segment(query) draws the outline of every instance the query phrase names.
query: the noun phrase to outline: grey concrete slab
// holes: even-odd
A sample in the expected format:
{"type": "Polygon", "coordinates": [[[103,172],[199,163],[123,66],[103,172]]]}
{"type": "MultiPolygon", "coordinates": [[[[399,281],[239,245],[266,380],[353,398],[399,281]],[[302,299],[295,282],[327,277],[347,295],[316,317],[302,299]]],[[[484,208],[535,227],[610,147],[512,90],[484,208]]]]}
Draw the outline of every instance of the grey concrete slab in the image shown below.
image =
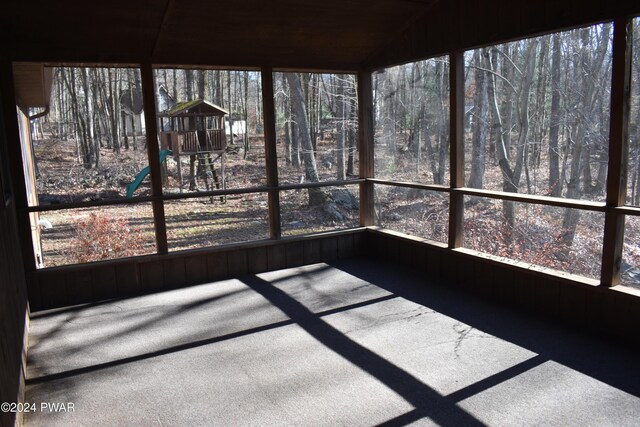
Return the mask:
{"type": "Polygon", "coordinates": [[[634,352],[611,343],[478,301],[404,272],[366,260],[354,260],[270,272],[146,296],[35,314],[31,323],[26,401],[36,404],[37,411],[26,415],[27,426],[198,425],[296,426],[451,425],[582,425],[637,425],[640,418],[640,365],[634,352]],[[42,409],[41,403],[73,403],[73,412],[42,409]]]}

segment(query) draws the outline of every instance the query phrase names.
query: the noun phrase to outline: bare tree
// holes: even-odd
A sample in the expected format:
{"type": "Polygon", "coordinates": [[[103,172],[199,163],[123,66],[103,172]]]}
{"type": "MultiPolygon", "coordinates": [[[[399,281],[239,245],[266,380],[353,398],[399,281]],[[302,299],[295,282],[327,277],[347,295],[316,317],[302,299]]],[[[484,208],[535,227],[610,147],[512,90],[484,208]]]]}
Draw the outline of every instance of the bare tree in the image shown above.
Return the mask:
{"type": "MultiPolygon", "coordinates": [[[[488,97],[486,77],[484,69],[475,68],[474,72],[475,92],[472,117],[473,121],[471,164],[471,169],[467,185],[468,187],[477,188],[484,188],[484,183],[485,165],[488,113],[488,97]]],[[[483,48],[474,52],[473,62],[477,64],[484,64],[484,59],[487,54],[487,49],[483,48]]]]}
{"type": "MultiPolygon", "coordinates": [[[[576,79],[580,78],[580,94],[579,103],[574,110],[575,114],[570,138],[572,159],[566,197],[573,199],[579,199],[582,195],[583,187],[579,184],[585,168],[589,168],[589,147],[596,132],[592,132],[591,126],[594,122],[595,109],[597,97],[599,93],[598,86],[601,79],[604,64],[609,52],[609,42],[611,31],[611,24],[603,24],[601,34],[591,28],[584,28],[575,33],[581,46],[579,60],[579,64],[575,67],[576,73],[576,79]]],[[[561,240],[566,249],[563,254],[566,257],[575,237],[576,229],[580,216],[580,211],[573,209],[566,209],[562,225],[561,240]]]]}
{"type": "MultiPolygon", "coordinates": [[[[304,165],[305,178],[309,182],[318,182],[319,180],[313,146],[309,134],[305,104],[299,75],[295,73],[284,73],[290,89],[291,105],[296,117],[297,125],[302,151],[302,157],[304,165]]],[[[322,190],[318,188],[308,188],[309,200],[309,204],[313,206],[321,204],[326,200],[326,196],[322,190]]]]}
{"type": "Polygon", "coordinates": [[[560,174],[559,163],[560,155],[558,142],[559,138],[559,130],[561,125],[560,108],[560,98],[561,100],[560,85],[561,51],[561,38],[558,33],[552,36],[553,41],[552,45],[551,88],[550,124],[549,135],[548,157],[549,165],[549,178],[548,183],[550,195],[557,197],[561,196],[562,188],[562,182],[560,178],[560,174]]]}

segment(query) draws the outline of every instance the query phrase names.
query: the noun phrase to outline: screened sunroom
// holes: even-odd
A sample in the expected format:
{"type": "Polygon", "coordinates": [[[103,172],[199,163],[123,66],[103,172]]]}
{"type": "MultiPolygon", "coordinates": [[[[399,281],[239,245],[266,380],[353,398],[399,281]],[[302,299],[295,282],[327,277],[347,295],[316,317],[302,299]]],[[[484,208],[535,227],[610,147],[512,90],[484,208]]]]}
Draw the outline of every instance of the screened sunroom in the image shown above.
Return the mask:
{"type": "Polygon", "coordinates": [[[634,425],[640,415],[640,367],[636,361],[640,302],[640,5],[629,2],[407,0],[298,2],[275,1],[219,2],[165,0],[155,3],[134,1],[3,4],[0,16],[1,64],[0,231],[1,425],[509,425],[634,425]]]}

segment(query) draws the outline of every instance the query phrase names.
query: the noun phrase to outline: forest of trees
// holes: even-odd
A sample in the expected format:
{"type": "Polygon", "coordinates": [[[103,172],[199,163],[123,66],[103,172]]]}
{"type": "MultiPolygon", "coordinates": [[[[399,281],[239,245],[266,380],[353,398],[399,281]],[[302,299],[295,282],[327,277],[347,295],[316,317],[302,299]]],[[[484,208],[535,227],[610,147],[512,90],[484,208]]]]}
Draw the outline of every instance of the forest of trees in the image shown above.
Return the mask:
{"type": "Polygon", "coordinates": [[[375,73],[373,82],[375,119],[375,174],[377,178],[400,181],[410,181],[425,184],[448,184],[449,144],[449,66],[447,56],[389,68],[375,73]]]}
{"type": "MultiPolygon", "coordinates": [[[[467,187],[498,189],[503,191],[581,199],[603,200],[605,196],[608,156],[609,117],[612,53],[612,23],[475,50],[472,57],[467,59],[467,81],[468,135],[466,147],[471,168],[467,176],[467,187]],[[486,179],[486,170],[497,164],[501,175],[486,179]]],[[[558,256],[567,258],[567,250],[572,246],[581,211],[566,208],[560,232],[558,256]]],[[[513,229],[515,222],[515,202],[504,201],[502,207],[504,219],[508,229],[513,229]]]]}
{"type": "MultiPolygon", "coordinates": [[[[138,150],[137,137],[145,134],[134,119],[143,112],[140,70],[133,68],[90,68],[58,67],[54,69],[51,113],[42,120],[47,124],[54,138],[76,140],[79,148],[78,153],[84,167],[88,169],[98,167],[100,163],[100,147],[118,152],[122,149],[138,150]]],[[[261,97],[258,73],[249,71],[170,69],[158,69],[155,73],[157,89],[164,87],[168,95],[179,102],[194,99],[204,99],[225,107],[231,112],[231,122],[235,119],[249,120],[254,126],[250,131],[254,133],[261,131],[262,122],[261,107],[261,97]]],[[[156,107],[162,107],[159,99],[156,107]]]]}
{"type": "MultiPolygon", "coordinates": [[[[275,77],[277,126],[281,131],[280,143],[283,147],[283,153],[279,160],[279,179],[281,183],[295,183],[329,181],[341,181],[357,177],[357,104],[355,75],[348,75],[299,73],[277,73],[275,77]]],[[[343,200],[342,207],[348,211],[358,210],[355,196],[346,189],[329,191],[319,188],[308,188],[308,193],[310,206],[324,206],[326,213],[331,218],[343,216],[335,205],[336,199],[343,200]]]]}
{"type": "MultiPolygon", "coordinates": [[[[307,183],[322,180],[344,180],[357,175],[357,104],[355,75],[295,73],[278,73],[275,83],[278,128],[279,160],[282,182],[300,182],[300,174],[307,183]]],[[[126,171],[131,174],[144,163],[145,143],[141,80],[139,70],[134,68],[97,68],[56,67],[54,71],[51,112],[35,122],[35,140],[42,139],[45,128],[55,140],[72,142],[78,163],[86,170],[95,170],[112,165],[102,163],[101,153],[112,152],[116,158],[122,153],[139,150],[143,156],[126,171]]],[[[167,97],[176,102],[202,98],[229,110],[227,127],[233,127],[234,122],[240,120],[247,124],[244,134],[231,133],[227,138],[233,154],[239,154],[245,163],[256,167],[254,171],[243,167],[241,172],[252,176],[239,179],[241,186],[265,184],[263,135],[262,94],[260,74],[256,71],[184,69],[155,69],[156,109],[160,112],[167,108],[167,97]],[[259,151],[253,158],[247,158],[253,148],[259,151]]]]}
{"type": "MultiPolygon", "coordinates": [[[[283,128],[284,140],[284,158],[286,163],[296,167],[303,163],[311,163],[310,154],[317,153],[319,140],[331,139],[335,141],[335,146],[324,152],[319,158],[321,165],[331,170],[335,164],[335,180],[344,180],[348,177],[357,175],[356,159],[357,109],[356,84],[355,76],[349,75],[299,73],[278,73],[276,77],[277,95],[277,118],[279,127],[283,128]]],[[[311,167],[305,170],[306,179],[310,181],[319,181],[311,167]]]]}
{"type": "MultiPolygon", "coordinates": [[[[108,148],[118,153],[122,149],[138,149],[136,135],[141,135],[141,128],[133,133],[134,138],[131,145],[124,130],[127,120],[132,120],[134,109],[139,115],[141,106],[140,77],[139,70],[122,68],[90,68],[56,67],[53,72],[53,85],[51,99],[51,112],[36,123],[41,127],[36,129],[36,140],[43,126],[50,131],[52,137],[64,141],[73,140],[77,143],[77,158],[86,169],[99,167],[101,158],[101,148],[108,148]]],[[[135,126],[135,122],[130,122],[127,126],[135,126]]]]}
{"type": "MultiPolygon", "coordinates": [[[[599,25],[477,49],[465,52],[465,187],[575,199],[604,201],[607,175],[613,28],[611,22],[599,25]]],[[[435,58],[388,69],[374,75],[376,135],[376,176],[380,178],[430,184],[445,184],[448,176],[448,58],[435,58]]],[[[523,228],[519,221],[516,202],[466,197],[465,218],[472,218],[481,207],[474,206],[484,200],[496,213],[497,221],[491,237],[478,237],[472,220],[465,220],[465,245],[488,252],[519,259],[536,246],[548,252],[544,260],[538,255],[532,256],[540,262],[556,267],[567,262],[581,220],[585,220],[587,229],[592,223],[591,216],[575,209],[565,209],[548,215],[563,218],[555,228],[543,227],[540,240],[531,239],[531,227],[523,228]]],[[[630,134],[630,154],[628,172],[628,204],[638,205],[640,201],[640,136],[637,125],[640,121],[640,111],[638,107],[640,74],[640,49],[636,49],[630,134]]],[[[590,232],[601,240],[602,223],[590,232]]],[[[636,18],[634,28],[637,37],[640,26],[636,18]]],[[[601,247],[595,247],[592,255],[596,256],[601,247]]]]}

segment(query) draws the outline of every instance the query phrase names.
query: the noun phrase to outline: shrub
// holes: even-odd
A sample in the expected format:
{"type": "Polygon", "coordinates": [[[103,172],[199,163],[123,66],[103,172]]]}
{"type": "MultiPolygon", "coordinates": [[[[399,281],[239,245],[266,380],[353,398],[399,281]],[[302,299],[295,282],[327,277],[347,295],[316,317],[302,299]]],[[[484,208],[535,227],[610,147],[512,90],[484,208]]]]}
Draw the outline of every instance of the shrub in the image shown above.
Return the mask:
{"type": "Polygon", "coordinates": [[[69,253],[79,263],[118,258],[137,255],[143,247],[144,239],[138,227],[131,227],[127,219],[111,215],[91,213],[87,218],[79,221],[76,227],[76,233],[69,253]]]}

